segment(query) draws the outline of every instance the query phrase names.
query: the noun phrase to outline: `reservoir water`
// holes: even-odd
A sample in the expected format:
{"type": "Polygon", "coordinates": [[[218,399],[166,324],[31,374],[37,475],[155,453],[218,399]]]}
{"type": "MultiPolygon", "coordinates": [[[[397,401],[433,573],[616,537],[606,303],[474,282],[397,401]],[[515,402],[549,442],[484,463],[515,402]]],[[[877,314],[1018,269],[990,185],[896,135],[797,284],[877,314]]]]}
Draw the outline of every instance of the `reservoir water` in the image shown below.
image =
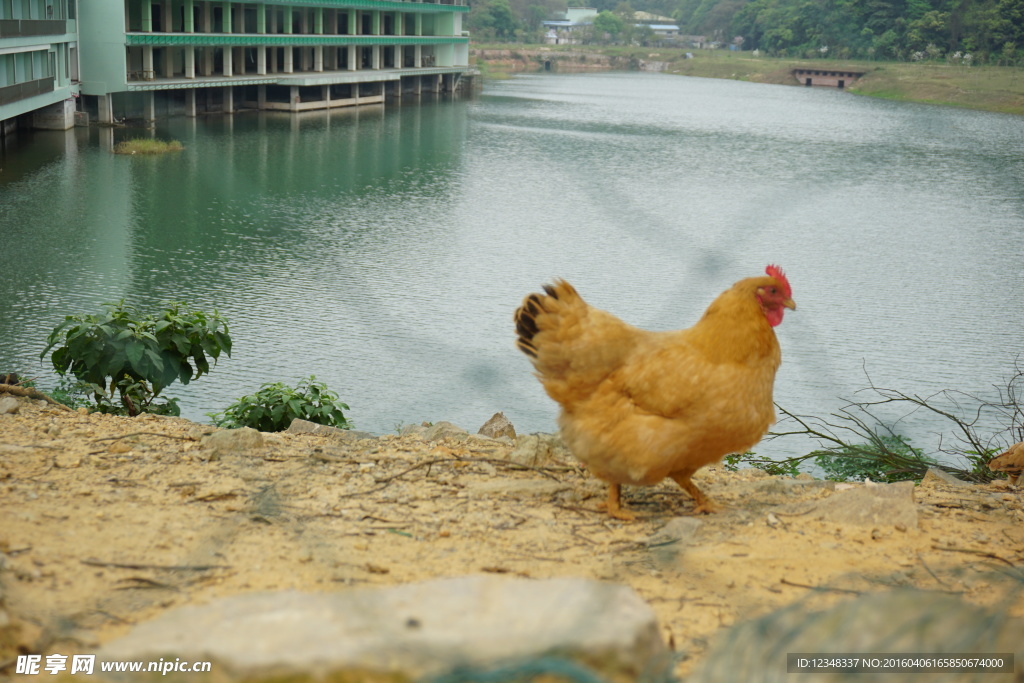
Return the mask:
{"type": "MultiPolygon", "coordinates": [[[[557,276],[569,279],[590,302],[644,328],[670,329],[690,326],[719,291],[775,262],[787,269],[799,307],[777,330],[785,358],[776,383],[776,401],[795,413],[825,415],[868,383],[926,395],[949,388],[989,395],[1012,374],[1024,331],[1024,118],[862,98],[844,92],[639,73],[525,75],[489,83],[472,99],[299,115],[263,113],[157,122],[156,136],[181,140],[184,152],[149,158],[112,155],[111,143],[139,132],[96,128],[34,133],[27,142],[9,141],[0,162],[0,370],[36,375],[43,387],[56,381],[39,357],[48,333],[66,314],[97,312],[102,302],[123,298],[147,308],[172,299],[219,310],[230,322],[235,354],[190,386],[173,385],[164,392],[180,398],[184,416],[200,421],[266,381],[294,382],[313,373],[342,396],[357,427],[382,434],[410,422],[448,420],[475,431],[494,411],[504,411],[520,432],[554,431],[556,412],[513,343],[512,312],[524,295],[557,276]]],[[[911,415],[900,427],[928,450],[931,432],[944,427],[911,415]]],[[[783,438],[769,448],[784,455],[794,449],[783,438]]]]}

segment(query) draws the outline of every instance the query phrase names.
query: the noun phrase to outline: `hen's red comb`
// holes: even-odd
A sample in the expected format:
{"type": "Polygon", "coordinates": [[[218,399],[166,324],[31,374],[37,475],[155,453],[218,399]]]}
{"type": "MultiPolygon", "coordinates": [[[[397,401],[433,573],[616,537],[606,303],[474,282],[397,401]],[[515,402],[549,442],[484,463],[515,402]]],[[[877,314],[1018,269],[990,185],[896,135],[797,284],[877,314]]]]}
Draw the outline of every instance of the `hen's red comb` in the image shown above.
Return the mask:
{"type": "Polygon", "coordinates": [[[784,294],[787,298],[791,298],[792,292],[790,284],[787,277],[779,266],[771,264],[766,267],[766,274],[776,279],[780,284],[783,289],[784,294]]]}

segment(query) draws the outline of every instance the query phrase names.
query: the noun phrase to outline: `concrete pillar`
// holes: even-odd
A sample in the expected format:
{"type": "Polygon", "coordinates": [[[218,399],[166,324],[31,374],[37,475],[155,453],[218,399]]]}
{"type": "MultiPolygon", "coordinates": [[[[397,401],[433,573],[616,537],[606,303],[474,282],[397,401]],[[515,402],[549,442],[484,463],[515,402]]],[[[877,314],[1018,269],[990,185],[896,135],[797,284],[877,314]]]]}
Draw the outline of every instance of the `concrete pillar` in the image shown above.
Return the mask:
{"type": "Polygon", "coordinates": [[[317,46],[313,48],[314,54],[314,71],[319,72],[324,72],[324,50],[322,46],[317,46]]]}
{"type": "Polygon", "coordinates": [[[357,47],[354,45],[349,45],[345,48],[348,52],[347,57],[347,65],[349,71],[355,71],[358,67],[358,56],[357,47]]]}
{"type": "Polygon", "coordinates": [[[380,69],[381,63],[381,48],[378,44],[371,47],[371,68],[375,70],[380,69]]]}
{"type": "Polygon", "coordinates": [[[282,49],[284,50],[283,71],[285,73],[294,73],[294,51],[292,46],[286,46],[282,49]]]}
{"type": "Polygon", "coordinates": [[[330,86],[321,86],[321,98],[324,103],[326,108],[330,109],[330,86]]]}
{"type": "Polygon", "coordinates": [[[414,45],[414,62],[413,66],[418,67],[422,66],[422,45],[414,45]]]}
{"type": "Polygon", "coordinates": [[[371,33],[374,35],[381,35],[382,27],[382,23],[381,12],[377,10],[373,10],[371,16],[371,33]]]}
{"type": "Polygon", "coordinates": [[[349,29],[348,33],[351,35],[359,35],[361,28],[361,24],[359,20],[360,11],[353,9],[348,12],[349,24],[349,29]]]}
{"type": "Polygon", "coordinates": [[[235,109],[234,102],[234,96],[233,87],[229,86],[225,86],[223,89],[223,109],[224,113],[234,113],[235,109]]]}
{"type": "Polygon", "coordinates": [[[229,0],[225,0],[222,4],[222,32],[227,34],[232,33],[232,5],[229,0]]]}
{"type": "Polygon", "coordinates": [[[190,79],[195,78],[196,73],[195,72],[195,48],[190,46],[185,48],[184,55],[184,77],[190,79]]]}
{"type": "Polygon", "coordinates": [[[269,17],[268,18],[268,32],[271,34],[278,34],[278,14],[279,12],[277,8],[271,8],[269,17]]]}
{"type": "Polygon", "coordinates": [[[257,75],[267,75],[267,62],[266,53],[269,48],[263,47],[257,47],[257,75]]]}
{"type": "Polygon", "coordinates": [[[223,59],[223,77],[231,77],[233,74],[233,63],[232,65],[233,48],[227,47],[222,49],[223,59]]]}
{"type": "Polygon", "coordinates": [[[258,34],[266,34],[267,30],[267,26],[266,5],[262,4],[256,5],[256,30],[258,34]]]}
{"type": "Polygon", "coordinates": [[[404,16],[402,12],[395,12],[395,35],[404,35],[404,25],[403,16],[404,16]]]}
{"type": "Polygon", "coordinates": [[[200,27],[199,31],[202,33],[212,33],[212,11],[211,4],[208,0],[201,3],[200,22],[200,27]]]}
{"type": "Polygon", "coordinates": [[[257,86],[258,90],[257,101],[257,105],[258,109],[262,110],[266,109],[266,86],[264,85],[257,86]]]}
{"type": "Polygon", "coordinates": [[[155,106],[155,93],[151,91],[144,93],[143,116],[144,120],[149,121],[153,121],[156,119],[155,106]]]}
{"type": "Polygon", "coordinates": [[[235,75],[246,75],[246,66],[244,48],[236,47],[231,49],[233,55],[233,59],[232,61],[235,75]]]}
{"type": "Polygon", "coordinates": [[[274,74],[278,73],[278,50],[282,48],[271,47],[266,48],[269,63],[269,73],[274,74]]]}
{"type": "Polygon", "coordinates": [[[161,75],[165,78],[173,78],[174,74],[174,65],[173,58],[174,54],[169,46],[162,49],[161,70],[161,75]]]}
{"type": "Polygon", "coordinates": [[[293,34],[293,11],[290,5],[283,8],[283,34],[293,34]]]}
{"type": "Polygon", "coordinates": [[[171,9],[171,0],[164,0],[160,3],[161,23],[162,31],[166,33],[173,32],[173,21],[171,9]]]}
{"type": "Polygon", "coordinates": [[[243,7],[238,7],[237,11],[233,12],[233,29],[235,33],[245,33],[245,13],[243,7]]]}
{"type": "Polygon", "coordinates": [[[209,47],[201,48],[202,52],[202,65],[201,72],[202,76],[207,77],[213,76],[214,64],[214,48],[209,47]]]}
{"type": "Polygon", "coordinates": [[[324,10],[321,6],[314,9],[314,33],[319,34],[324,34],[324,10]]]}
{"type": "Polygon", "coordinates": [[[106,95],[101,95],[97,97],[98,105],[98,122],[103,123],[112,124],[114,121],[112,103],[112,96],[108,94],[106,95]]]}
{"type": "Polygon", "coordinates": [[[184,0],[183,10],[184,12],[184,18],[183,31],[187,33],[195,33],[194,8],[194,4],[195,0],[184,0]]]}
{"type": "Polygon", "coordinates": [[[299,90],[298,86],[290,86],[290,90],[289,105],[291,111],[298,111],[299,99],[299,90]]]}
{"type": "Polygon", "coordinates": [[[75,104],[73,100],[67,99],[34,111],[32,115],[32,126],[37,129],[54,130],[68,130],[74,127],[75,104]]]}
{"type": "Polygon", "coordinates": [[[143,79],[148,80],[152,79],[154,75],[154,70],[153,47],[146,44],[143,48],[142,58],[143,79]]]}
{"type": "Polygon", "coordinates": [[[186,116],[194,117],[197,115],[196,106],[196,89],[191,88],[185,91],[185,112],[186,116]]]}
{"type": "Polygon", "coordinates": [[[414,23],[415,31],[414,35],[419,36],[423,35],[422,30],[423,32],[422,19],[422,14],[418,13],[415,16],[415,21],[414,23]]]}
{"type": "Polygon", "coordinates": [[[152,0],[142,0],[140,9],[141,11],[141,28],[142,32],[152,32],[153,28],[152,21],[152,0]]]}

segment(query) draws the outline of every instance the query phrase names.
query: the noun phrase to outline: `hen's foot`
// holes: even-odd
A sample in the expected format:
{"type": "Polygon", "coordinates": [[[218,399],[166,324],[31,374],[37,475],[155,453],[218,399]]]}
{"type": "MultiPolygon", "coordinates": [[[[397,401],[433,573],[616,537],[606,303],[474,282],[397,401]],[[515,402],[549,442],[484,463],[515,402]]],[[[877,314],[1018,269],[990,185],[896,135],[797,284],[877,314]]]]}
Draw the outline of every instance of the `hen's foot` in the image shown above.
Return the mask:
{"type": "Polygon", "coordinates": [[[636,520],[636,515],[621,506],[621,485],[617,484],[610,484],[607,501],[599,504],[598,508],[606,510],[610,517],[623,521],[630,522],[636,520]]]}

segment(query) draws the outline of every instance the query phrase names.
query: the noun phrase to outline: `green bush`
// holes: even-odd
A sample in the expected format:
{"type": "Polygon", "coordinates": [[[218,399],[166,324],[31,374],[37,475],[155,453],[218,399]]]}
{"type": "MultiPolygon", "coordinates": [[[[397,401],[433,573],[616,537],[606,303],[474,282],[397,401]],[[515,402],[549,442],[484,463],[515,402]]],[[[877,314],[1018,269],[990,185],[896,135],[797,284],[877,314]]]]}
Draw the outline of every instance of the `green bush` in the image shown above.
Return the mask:
{"type": "Polygon", "coordinates": [[[837,481],[862,480],[869,478],[875,482],[891,482],[921,479],[928,467],[937,464],[935,460],[924,455],[922,451],[910,445],[910,440],[902,435],[893,434],[880,435],[876,433],[870,442],[812,453],[815,463],[825,471],[826,479],[837,481]]]}
{"type": "Polygon", "coordinates": [[[308,378],[301,380],[296,388],[291,388],[280,382],[263,384],[256,393],[241,397],[221,413],[207,413],[217,426],[230,428],[249,427],[265,432],[284,431],[294,419],[301,419],[320,424],[350,430],[351,425],[344,415],[343,410],[348,410],[349,406],[339,401],[338,395],[319,382],[312,375],[308,378]]]}
{"type": "Polygon", "coordinates": [[[144,412],[179,415],[176,399],[155,402],[161,391],[177,379],[184,385],[210,371],[209,357],[216,361],[222,352],[230,356],[231,342],[226,321],[215,311],[212,315],[189,307],[181,302],[170,303],[157,315],[143,315],[134,307],[121,302],[104,304],[106,312],[100,315],[69,316],[51,332],[41,358],[53,349],[50,358],[54,368],[64,378],[70,373],[80,382],[88,383],[99,411],[134,416],[144,412]]]}

